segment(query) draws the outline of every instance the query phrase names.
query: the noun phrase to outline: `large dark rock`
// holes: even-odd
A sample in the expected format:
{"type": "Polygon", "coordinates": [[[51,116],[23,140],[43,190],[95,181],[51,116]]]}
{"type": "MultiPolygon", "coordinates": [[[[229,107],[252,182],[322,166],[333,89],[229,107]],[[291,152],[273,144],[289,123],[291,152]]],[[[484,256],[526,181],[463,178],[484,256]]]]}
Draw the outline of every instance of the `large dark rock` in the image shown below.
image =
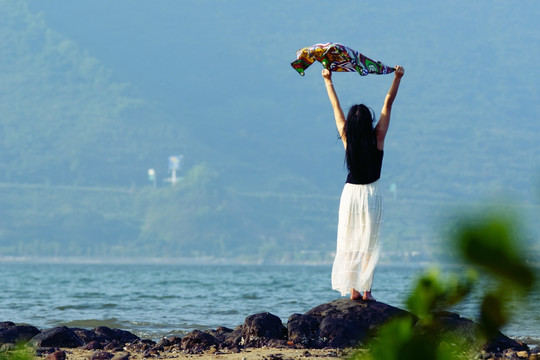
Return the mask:
{"type": "Polygon", "coordinates": [[[367,330],[365,326],[359,326],[360,323],[356,321],[344,318],[334,317],[325,317],[321,322],[319,330],[319,334],[316,343],[317,347],[343,348],[355,346],[364,341],[368,336],[367,330]]]}
{"type": "Polygon", "coordinates": [[[170,351],[175,349],[179,349],[181,346],[181,338],[177,336],[174,336],[170,338],[163,338],[152,347],[153,350],[160,351],[170,351]]]}
{"type": "Polygon", "coordinates": [[[260,314],[249,315],[245,320],[241,330],[242,340],[241,345],[248,347],[277,346],[280,341],[286,344],[287,334],[287,330],[280,318],[275,315],[268,313],[258,313],[260,314]]]}
{"type": "Polygon", "coordinates": [[[370,338],[377,335],[377,329],[392,319],[399,317],[411,317],[416,325],[414,329],[420,333],[431,334],[436,338],[440,335],[450,336],[456,344],[471,348],[482,348],[491,353],[511,349],[516,351],[527,350],[527,346],[507,337],[501,333],[486,344],[481,344],[480,325],[455,313],[444,311],[434,313],[434,324],[427,327],[418,322],[416,316],[404,310],[379,302],[366,302],[359,300],[340,299],[314,307],[303,316],[295,314],[288,319],[289,342],[307,347],[322,347],[341,348],[360,345],[370,338]],[[314,328],[316,323],[312,318],[316,319],[318,323],[318,329],[314,328]]]}
{"type": "Polygon", "coordinates": [[[498,352],[504,350],[511,349],[515,351],[528,351],[529,347],[526,344],[517,342],[516,340],[510,338],[503,334],[499,332],[499,335],[489,341],[484,347],[486,351],[491,353],[498,352]]]}
{"type": "Polygon", "coordinates": [[[294,343],[304,344],[309,347],[324,347],[341,348],[358,345],[370,337],[375,335],[378,328],[393,318],[408,316],[414,316],[404,310],[379,302],[365,302],[361,300],[339,299],[334,301],[320,305],[310,310],[302,317],[297,316],[289,319],[288,327],[294,338],[288,340],[294,343]],[[318,322],[318,329],[313,328],[318,322]],[[301,333],[303,328],[308,332],[301,333]]]}
{"type": "Polygon", "coordinates": [[[233,350],[238,350],[242,348],[243,346],[242,327],[240,326],[231,332],[226,333],[224,338],[222,342],[221,343],[221,348],[225,348],[233,350]]]}
{"type": "Polygon", "coordinates": [[[309,315],[298,314],[294,314],[289,317],[287,324],[288,336],[289,344],[290,344],[306,348],[313,348],[317,347],[317,342],[320,323],[320,319],[309,315]]]}
{"type": "Polygon", "coordinates": [[[125,346],[124,348],[134,352],[145,352],[151,350],[156,347],[157,343],[155,341],[148,339],[140,339],[142,340],[137,340],[125,346]]]}
{"type": "Polygon", "coordinates": [[[231,329],[226,327],[221,326],[214,330],[207,330],[206,332],[212,335],[219,343],[223,343],[224,342],[231,336],[234,331],[234,330],[231,329]]]}
{"type": "Polygon", "coordinates": [[[208,333],[198,330],[194,330],[181,339],[181,348],[186,351],[190,353],[198,353],[208,349],[213,346],[218,346],[219,344],[216,338],[208,333]]]}
{"type": "Polygon", "coordinates": [[[433,325],[427,327],[422,325],[420,322],[416,324],[415,328],[418,332],[435,336],[443,336],[452,338],[452,342],[460,347],[475,348],[480,348],[482,345],[481,330],[479,325],[471,320],[462,317],[458,314],[446,311],[441,311],[433,314],[433,325]]]}
{"type": "Polygon", "coordinates": [[[306,315],[323,318],[340,318],[358,322],[365,330],[370,331],[375,330],[383,324],[394,318],[406,316],[412,316],[409,312],[386,304],[381,302],[344,299],[340,299],[320,305],[308,311],[306,315]]]}
{"type": "Polygon", "coordinates": [[[71,328],[83,341],[86,345],[92,342],[96,342],[103,343],[105,339],[98,337],[94,331],[92,330],[85,329],[79,328],[71,328]]]}
{"type": "Polygon", "coordinates": [[[61,326],[45,330],[35,336],[31,340],[35,346],[40,347],[58,347],[73,348],[80,347],[84,345],[84,341],[72,330],[65,326],[61,326]]]}
{"type": "Polygon", "coordinates": [[[486,351],[492,353],[500,352],[504,350],[511,349],[517,351],[528,350],[527,346],[516,341],[498,332],[496,337],[488,341],[487,343],[483,340],[480,325],[469,319],[461,317],[459,314],[446,311],[434,312],[434,325],[422,330],[419,323],[416,328],[420,331],[428,331],[440,335],[451,337],[457,345],[469,348],[482,348],[486,351]]]}
{"type": "Polygon", "coordinates": [[[106,342],[116,341],[120,343],[131,343],[141,339],[140,338],[128,331],[123,330],[119,329],[112,329],[108,327],[104,326],[99,326],[101,327],[96,327],[93,331],[96,335],[98,339],[105,339],[106,342]]]}
{"type": "Polygon", "coordinates": [[[90,330],[78,328],[72,328],[73,331],[87,344],[95,342],[104,345],[114,342],[119,344],[123,344],[132,343],[140,339],[139,337],[128,331],[123,330],[119,329],[115,329],[104,326],[100,326],[90,330]]]}
{"type": "Polygon", "coordinates": [[[12,343],[12,344],[20,342],[27,342],[35,336],[41,332],[35,327],[28,325],[17,325],[12,322],[0,322],[0,344],[12,343]]]}

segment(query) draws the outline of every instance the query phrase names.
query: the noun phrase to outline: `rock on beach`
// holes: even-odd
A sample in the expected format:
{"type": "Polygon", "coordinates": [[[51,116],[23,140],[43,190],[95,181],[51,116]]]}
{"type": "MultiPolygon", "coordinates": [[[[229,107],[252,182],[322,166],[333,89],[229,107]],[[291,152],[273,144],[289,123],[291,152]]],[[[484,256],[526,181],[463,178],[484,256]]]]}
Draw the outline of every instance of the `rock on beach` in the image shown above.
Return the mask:
{"type": "MultiPolygon", "coordinates": [[[[267,312],[247,316],[243,324],[234,329],[219,327],[214,330],[195,330],[182,337],[163,338],[158,342],[148,339],[141,339],[128,331],[101,326],[91,330],[61,326],[41,331],[30,325],[17,325],[11,322],[0,322],[0,345],[27,342],[36,348],[36,355],[48,355],[52,359],[62,359],[62,354],[58,352],[60,348],[78,348],[95,352],[92,358],[99,359],[111,359],[113,353],[126,358],[130,352],[140,354],[144,357],[160,356],[160,354],[197,354],[210,351],[217,354],[221,351],[238,352],[248,348],[309,349],[342,349],[361,346],[376,335],[379,327],[392,319],[399,317],[411,317],[415,323],[418,319],[410,312],[379,302],[366,302],[359,300],[340,299],[317,306],[304,314],[292,314],[285,325],[279,317],[267,312]]],[[[437,330],[454,335],[466,345],[477,346],[479,325],[454,313],[448,312],[434,313],[440,325],[437,330]]],[[[500,333],[498,337],[484,346],[482,357],[487,359],[491,355],[509,359],[519,355],[536,356],[528,347],[500,333]]]]}
{"type": "Polygon", "coordinates": [[[85,345],[84,341],[71,329],[65,326],[61,326],[45,330],[33,337],[30,342],[37,347],[55,347],[74,348],[81,347],[85,345]]]}
{"type": "Polygon", "coordinates": [[[12,322],[7,321],[5,322],[0,322],[0,344],[4,344],[11,343],[13,344],[21,342],[27,342],[35,336],[41,332],[35,327],[30,325],[17,325],[12,322]]]}

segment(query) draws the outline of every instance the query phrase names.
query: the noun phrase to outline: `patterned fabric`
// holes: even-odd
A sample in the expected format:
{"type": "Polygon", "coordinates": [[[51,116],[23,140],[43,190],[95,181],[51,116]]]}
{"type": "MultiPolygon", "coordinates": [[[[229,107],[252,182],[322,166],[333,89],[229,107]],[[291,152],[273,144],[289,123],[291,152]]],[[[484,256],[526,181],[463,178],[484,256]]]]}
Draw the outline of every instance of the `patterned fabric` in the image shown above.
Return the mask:
{"type": "Polygon", "coordinates": [[[380,62],[368,58],[356,51],[340,44],[331,42],[324,44],[317,44],[298,50],[296,54],[297,58],[291,65],[299,74],[303,76],[306,69],[315,61],[319,61],[325,68],[335,72],[357,72],[362,76],[370,74],[388,74],[394,72],[395,68],[386,66],[380,62]]]}

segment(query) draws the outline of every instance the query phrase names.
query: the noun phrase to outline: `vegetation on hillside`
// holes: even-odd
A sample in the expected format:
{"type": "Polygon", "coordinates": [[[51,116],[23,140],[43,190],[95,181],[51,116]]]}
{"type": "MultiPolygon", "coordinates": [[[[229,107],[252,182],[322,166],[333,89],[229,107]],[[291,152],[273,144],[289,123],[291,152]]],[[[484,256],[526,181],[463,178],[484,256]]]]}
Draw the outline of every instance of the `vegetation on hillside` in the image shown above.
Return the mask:
{"type": "MultiPolygon", "coordinates": [[[[345,177],[342,147],[338,141],[316,63],[300,78],[289,65],[297,48],[319,41],[340,41],[387,62],[401,62],[408,70],[395,107],[383,168],[386,201],[384,237],[387,244],[385,256],[430,261],[440,251],[440,238],[433,229],[444,208],[459,206],[500,193],[523,200],[531,211],[531,195],[539,164],[537,81],[527,71],[517,70],[509,59],[518,57],[522,63],[534,63],[538,53],[529,44],[538,42],[538,33],[530,31],[538,5],[471,4],[457,3],[444,6],[408,3],[379,12],[376,4],[333,9],[291,2],[278,7],[240,0],[226,6],[209,2],[167,2],[160,8],[144,1],[116,2],[104,13],[95,2],[53,2],[6,0],[0,2],[3,21],[0,25],[0,196],[0,256],[212,256],[274,261],[328,261],[334,248],[338,197],[345,177]],[[184,154],[180,176],[184,178],[174,187],[162,181],[168,177],[167,156],[184,154]],[[153,188],[145,175],[150,167],[158,174],[157,188],[153,188]],[[359,39],[358,22],[370,29],[359,39]],[[320,30],[320,17],[335,25],[320,30]],[[478,11],[484,11],[481,23],[477,17],[478,11]],[[305,16],[293,21],[300,10],[305,16]],[[128,5],[131,16],[123,16],[128,5]]],[[[391,78],[340,74],[334,78],[344,105],[361,100],[378,110],[391,78]]]]}

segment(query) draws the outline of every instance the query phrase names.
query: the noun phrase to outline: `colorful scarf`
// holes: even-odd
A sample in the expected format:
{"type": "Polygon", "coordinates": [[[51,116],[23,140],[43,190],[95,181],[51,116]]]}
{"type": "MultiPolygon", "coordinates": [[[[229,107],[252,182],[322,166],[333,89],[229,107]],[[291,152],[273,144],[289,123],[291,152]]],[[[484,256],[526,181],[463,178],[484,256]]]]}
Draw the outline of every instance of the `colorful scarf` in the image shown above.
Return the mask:
{"type": "Polygon", "coordinates": [[[290,64],[300,75],[304,76],[304,71],[315,61],[319,61],[325,68],[335,72],[357,72],[362,76],[370,74],[388,74],[394,72],[395,68],[386,66],[380,62],[368,58],[356,51],[340,44],[331,42],[324,44],[317,44],[298,50],[296,54],[297,60],[290,64]]]}

